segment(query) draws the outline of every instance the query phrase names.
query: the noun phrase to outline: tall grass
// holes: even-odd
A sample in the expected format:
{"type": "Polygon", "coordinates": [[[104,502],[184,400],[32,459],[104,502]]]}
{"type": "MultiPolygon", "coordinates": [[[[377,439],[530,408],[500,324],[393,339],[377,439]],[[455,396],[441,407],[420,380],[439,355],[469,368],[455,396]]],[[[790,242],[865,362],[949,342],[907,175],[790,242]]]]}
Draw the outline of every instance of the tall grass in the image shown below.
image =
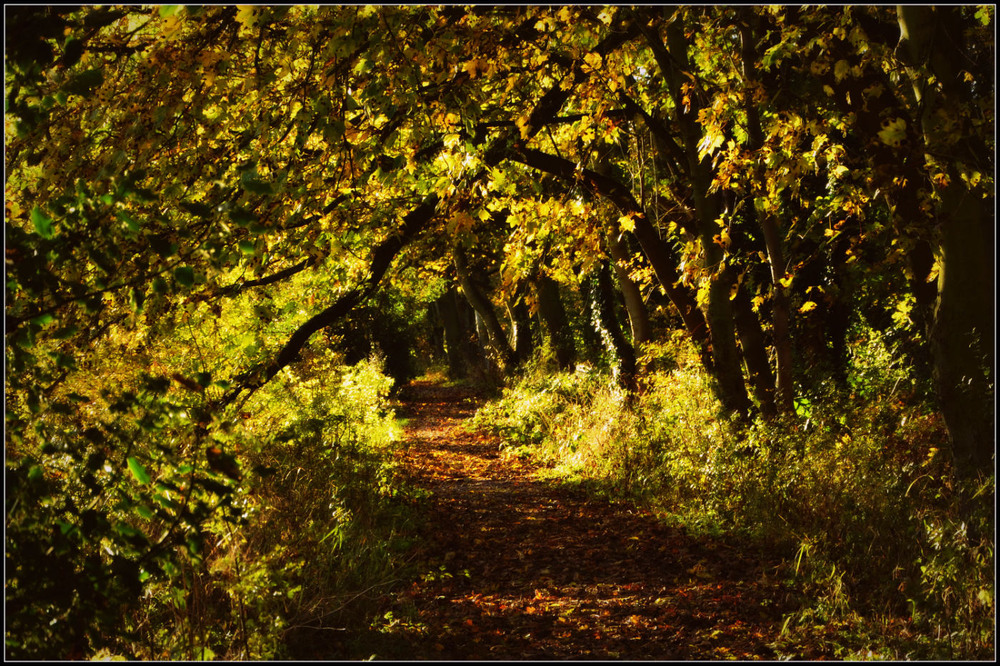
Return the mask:
{"type": "Polygon", "coordinates": [[[799,414],[771,422],[739,423],[726,419],[690,349],[676,341],[656,351],[661,369],[645,378],[645,392],[629,402],[608,375],[584,370],[552,376],[535,366],[497,402],[482,408],[475,418],[480,427],[502,435],[508,449],[547,461],[554,476],[648,504],[668,518],[695,529],[736,532],[785,553],[788,573],[806,593],[807,604],[787,618],[777,651],[793,658],[813,653],[804,648],[840,658],[984,658],[992,655],[995,620],[993,576],[994,477],[961,483],[953,474],[946,454],[948,437],[941,418],[914,394],[900,393],[900,385],[912,387],[878,337],[870,334],[857,338],[849,387],[820,386],[799,403],[799,414]]]}

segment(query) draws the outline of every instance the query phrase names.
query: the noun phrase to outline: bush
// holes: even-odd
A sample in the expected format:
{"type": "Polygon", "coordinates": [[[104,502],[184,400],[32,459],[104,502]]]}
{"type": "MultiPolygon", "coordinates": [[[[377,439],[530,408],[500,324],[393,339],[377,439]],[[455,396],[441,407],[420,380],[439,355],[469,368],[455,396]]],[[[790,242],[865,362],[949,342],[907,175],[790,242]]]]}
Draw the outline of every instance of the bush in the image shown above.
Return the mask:
{"type": "Polygon", "coordinates": [[[338,366],[335,357],[328,352],[316,355],[296,371],[286,370],[283,378],[264,389],[243,406],[244,421],[220,444],[239,455],[245,478],[233,503],[238,522],[221,517],[210,524],[210,544],[202,559],[192,562],[191,575],[184,578],[186,599],[177,599],[177,579],[162,585],[136,617],[136,623],[157,632],[144,638],[157,649],[147,657],[202,658],[206,653],[226,659],[295,657],[294,638],[303,631],[365,623],[377,595],[393,580],[403,543],[398,537],[407,521],[403,492],[389,455],[399,432],[386,398],[393,382],[382,373],[380,359],[370,359],[353,366],[338,366]]]}
{"type": "Polygon", "coordinates": [[[605,491],[645,503],[692,528],[711,531],[730,530],[770,544],[788,555],[788,569],[809,594],[810,602],[786,623],[787,635],[778,647],[796,657],[796,641],[816,642],[808,634],[818,623],[848,634],[832,652],[838,657],[867,656],[873,643],[893,646],[882,656],[916,658],[982,658],[991,652],[995,606],[992,589],[994,479],[964,485],[955,479],[945,454],[947,434],[942,420],[874,333],[855,341],[849,395],[827,383],[802,396],[798,414],[748,425],[726,419],[690,349],[667,345],[653,351],[669,361],[643,379],[646,391],[630,401],[623,398],[608,376],[592,372],[565,373],[548,378],[531,373],[476,415],[477,424],[504,437],[507,443],[550,463],[553,475],[598,486],[605,491]]]}
{"type": "MultiPolygon", "coordinates": [[[[97,425],[81,432],[71,425],[78,412],[47,410],[33,428],[19,426],[11,437],[7,465],[7,655],[16,658],[125,657],[143,659],[269,659],[295,656],[296,636],[304,630],[368,625],[377,595],[397,576],[409,514],[406,488],[397,477],[391,453],[399,432],[387,398],[393,381],[384,375],[380,358],[344,367],[332,352],[311,352],[312,356],[265,387],[238,408],[211,420],[201,409],[201,391],[167,392],[168,382],[149,376],[136,382],[122,377],[119,390],[89,404],[97,425]]],[[[338,646],[312,643],[318,654],[332,654],[338,646]]],[[[8,426],[21,414],[8,414],[8,426]]]]}

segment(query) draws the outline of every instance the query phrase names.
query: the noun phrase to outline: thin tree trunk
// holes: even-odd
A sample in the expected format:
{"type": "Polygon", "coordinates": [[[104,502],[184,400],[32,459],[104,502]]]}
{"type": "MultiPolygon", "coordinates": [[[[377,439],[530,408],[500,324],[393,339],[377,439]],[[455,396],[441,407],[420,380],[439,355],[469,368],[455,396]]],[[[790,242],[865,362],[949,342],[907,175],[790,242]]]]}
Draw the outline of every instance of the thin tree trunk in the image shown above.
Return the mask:
{"type": "Polygon", "coordinates": [[[666,26],[669,52],[655,30],[647,28],[642,30],[668,82],[670,93],[674,100],[676,119],[683,140],[691,188],[698,220],[698,229],[709,282],[706,316],[710,332],[716,379],[720,389],[720,399],[726,409],[745,414],[750,405],[742,372],[741,361],[736,342],[736,328],[729,296],[733,281],[730,271],[723,269],[724,251],[716,242],[719,207],[715,196],[708,192],[712,179],[710,164],[699,158],[697,146],[700,140],[701,132],[696,120],[698,111],[694,94],[689,95],[690,103],[685,105],[681,91],[683,72],[688,71],[687,39],[682,21],[677,17],[666,26]]]}
{"type": "Polygon", "coordinates": [[[623,296],[628,314],[633,345],[637,347],[651,339],[651,331],[648,312],[639,287],[631,278],[626,267],[630,257],[625,246],[614,229],[608,229],[605,236],[620,289],[623,296]]]}
{"type": "Polygon", "coordinates": [[[475,283],[469,270],[464,250],[456,245],[454,252],[454,263],[459,282],[466,299],[482,320],[483,325],[487,333],[487,342],[497,355],[504,371],[512,367],[514,354],[494,308],[491,302],[475,283]]]}
{"type": "Polygon", "coordinates": [[[455,379],[467,377],[469,372],[468,361],[466,357],[468,333],[462,323],[458,308],[458,295],[452,286],[437,302],[438,308],[444,331],[445,344],[450,376],[455,379]]]}
{"type": "Polygon", "coordinates": [[[632,391],[636,390],[636,360],[635,351],[624,335],[619,325],[615,310],[615,295],[609,268],[608,261],[603,261],[599,268],[597,276],[597,287],[595,295],[598,306],[598,313],[605,343],[615,355],[618,368],[618,380],[620,385],[632,391]]]}
{"type": "Polygon", "coordinates": [[[530,358],[534,348],[534,344],[531,327],[531,318],[530,313],[522,295],[518,294],[513,304],[509,309],[514,330],[514,360],[517,365],[523,364],[530,358]]]}
{"type": "Polygon", "coordinates": [[[760,406],[762,415],[768,419],[773,418],[777,413],[774,397],[774,378],[766,350],[763,332],[758,318],[753,311],[751,301],[746,289],[741,285],[737,289],[736,297],[733,301],[734,313],[745,363],[753,392],[760,406]]]}

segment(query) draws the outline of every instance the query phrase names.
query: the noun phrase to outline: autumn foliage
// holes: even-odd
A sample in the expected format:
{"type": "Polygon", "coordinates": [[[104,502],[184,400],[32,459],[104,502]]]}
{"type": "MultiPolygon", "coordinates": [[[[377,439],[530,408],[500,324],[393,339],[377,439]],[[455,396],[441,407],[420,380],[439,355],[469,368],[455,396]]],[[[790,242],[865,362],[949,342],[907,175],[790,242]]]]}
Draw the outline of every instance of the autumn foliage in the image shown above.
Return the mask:
{"type": "Polygon", "coordinates": [[[6,506],[6,654],[18,658],[117,656],[158,660],[345,655],[426,561],[413,557],[422,520],[437,514],[400,453],[406,435],[393,412],[414,377],[436,372],[495,398],[475,418],[511,454],[547,464],[547,475],[644,506],[665,520],[754,542],[791,567],[785,570],[806,598],[758,651],[740,638],[734,656],[984,657],[993,641],[995,50],[993,7],[216,6],[5,7],[5,506],[6,506]],[[356,637],[323,654],[295,651],[330,629],[356,637]],[[854,633],[851,648],[798,650],[827,632],[854,633]]]}

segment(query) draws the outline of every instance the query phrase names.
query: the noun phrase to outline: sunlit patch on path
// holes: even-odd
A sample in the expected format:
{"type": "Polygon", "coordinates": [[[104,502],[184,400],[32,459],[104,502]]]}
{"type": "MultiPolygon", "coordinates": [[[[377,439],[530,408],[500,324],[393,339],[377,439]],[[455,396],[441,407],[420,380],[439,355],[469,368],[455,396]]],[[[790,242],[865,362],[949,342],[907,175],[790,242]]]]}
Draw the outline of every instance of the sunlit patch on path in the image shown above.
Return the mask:
{"type": "Polygon", "coordinates": [[[534,477],[535,467],[522,460],[501,455],[497,440],[472,433],[462,424],[478,406],[471,393],[424,384],[410,386],[402,410],[409,419],[407,445],[400,454],[415,484],[432,492],[426,524],[417,551],[425,573],[398,591],[391,599],[374,653],[377,658],[496,659],[555,658],[687,659],[755,659],[775,657],[768,645],[777,637],[788,594],[772,576],[775,564],[717,541],[692,538],[633,507],[591,498],[534,477]]]}

